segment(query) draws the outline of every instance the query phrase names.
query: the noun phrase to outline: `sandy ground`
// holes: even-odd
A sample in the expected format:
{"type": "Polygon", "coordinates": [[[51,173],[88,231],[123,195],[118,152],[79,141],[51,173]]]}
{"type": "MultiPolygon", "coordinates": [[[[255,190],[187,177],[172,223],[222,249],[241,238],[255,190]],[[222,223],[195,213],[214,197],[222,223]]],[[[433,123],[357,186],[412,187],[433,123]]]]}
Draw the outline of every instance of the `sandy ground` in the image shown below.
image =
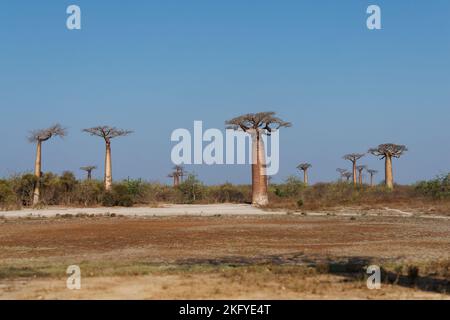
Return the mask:
{"type": "MultiPolygon", "coordinates": [[[[156,207],[120,207],[74,208],[60,207],[56,206],[40,209],[26,209],[0,212],[0,217],[7,218],[48,217],[53,217],[65,215],[117,215],[135,217],[147,217],[189,216],[206,216],[229,215],[285,215],[287,210],[265,210],[244,204],[219,204],[197,205],[177,205],[167,204],[156,207]]],[[[288,212],[293,214],[300,214],[312,216],[325,216],[331,214],[341,216],[379,216],[402,217],[413,217],[428,218],[450,220],[450,212],[448,215],[426,214],[416,210],[401,210],[387,207],[379,209],[367,210],[369,209],[351,208],[346,207],[344,208],[335,208],[328,210],[320,211],[288,212]]]]}
{"type": "Polygon", "coordinates": [[[48,208],[49,217],[39,218],[34,213],[43,211],[16,212],[7,219],[0,219],[0,299],[204,299],[397,299],[449,299],[450,221],[444,217],[433,217],[387,210],[382,214],[374,212],[343,211],[335,215],[324,213],[293,214],[265,212],[248,206],[220,205],[216,206],[173,206],[162,208],[66,209],[48,208]],[[381,290],[369,291],[358,273],[346,269],[376,264],[391,271],[400,267],[403,274],[395,284],[386,282],[381,290]],[[65,286],[68,265],[79,265],[82,273],[82,290],[70,291],[65,286]],[[410,284],[404,269],[411,265],[420,267],[418,281],[410,284]],[[95,216],[71,216],[66,213],[78,214],[82,210],[95,216]],[[110,212],[116,216],[97,216],[110,212]],[[312,268],[312,274],[303,268],[312,268]]]}
{"type": "MultiPolygon", "coordinates": [[[[42,209],[25,209],[21,210],[0,212],[0,214],[6,218],[31,217],[54,217],[58,215],[68,215],[91,214],[98,215],[113,214],[127,216],[170,216],[193,215],[204,216],[225,215],[256,215],[267,214],[267,212],[249,205],[241,204],[220,204],[216,205],[163,205],[159,207],[137,207],[127,208],[121,207],[107,208],[103,207],[93,208],[75,208],[53,207],[42,209]]],[[[285,212],[271,212],[271,214],[285,214],[285,212]]]]}

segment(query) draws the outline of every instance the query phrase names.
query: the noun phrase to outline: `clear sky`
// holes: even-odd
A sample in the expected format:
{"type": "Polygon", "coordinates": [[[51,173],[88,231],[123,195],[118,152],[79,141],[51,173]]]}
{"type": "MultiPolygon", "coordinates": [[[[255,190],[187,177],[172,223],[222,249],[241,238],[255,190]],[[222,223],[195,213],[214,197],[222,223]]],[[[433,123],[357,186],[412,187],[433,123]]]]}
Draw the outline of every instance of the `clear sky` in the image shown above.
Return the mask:
{"type": "MultiPolygon", "coordinates": [[[[63,140],[56,139],[44,144],[43,170],[59,172],[70,170],[82,175],[78,168],[83,165],[95,164],[101,167],[95,176],[102,177],[104,145],[100,139],[83,134],[80,129],[102,124],[108,124],[136,131],[133,135],[113,141],[113,172],[116,179],[131,177],[170,183],[166,175],[170,170],[171,132],[177,128],[192,128],[194,120],[203,120],[206,127],[223,128],[225,120],[243,113],[274,110],[284,119],[293,123],[293,127],[281,132],[281,169],[276,181],[296,173],[295,166],[301,162],[313,163],[309,178],[314,182],[335,180],[337,167],[350,167],[342,158],[345,153],[362,152],[381,143],[392,142],[407,145],[410,150],[402,159],[394,160],[395,178],[399,183],[410,183],[450,171],[450,0],[386,1],[345,0],[313,1],[188,0],[178,1],[102,1],[98,0],[42,1],[2,0],[0,12],[0,136],[0,176],[32,170],[35,148],[25,140],[29,130],[59,122],[69,129],[69,136],[63,140]],[[80,5],[82,12],[82,31],[69,31],[66,27],[66,7],[71,4],[80,5]],[[382,11],[382,30],[369,31],[366,26],[368,4],[378,4],[382,11]]],[[[189,167],[206,183],[234,182],[245,183],[250,182],[250,169],[244,166],[189,167]]],[[[381,171],[384,163],[371,155],[361,162],[381,171]]]]}

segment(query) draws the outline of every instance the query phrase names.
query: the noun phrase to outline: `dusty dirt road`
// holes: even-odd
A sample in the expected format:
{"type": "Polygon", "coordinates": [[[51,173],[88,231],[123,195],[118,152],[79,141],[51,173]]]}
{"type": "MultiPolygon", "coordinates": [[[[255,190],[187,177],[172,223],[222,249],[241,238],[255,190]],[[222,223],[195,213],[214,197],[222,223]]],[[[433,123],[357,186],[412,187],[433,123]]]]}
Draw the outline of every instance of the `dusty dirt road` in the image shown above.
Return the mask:
{"type": "Polygon", "coordinates": [[[95,217],[23,218],[0,219],[0,299],[67,299],[76,298],[99,299],[193,299],[210,298],[253,299],[350,298],[413,299],[417,298],[448,299],[450,290],[450,220],[414,217],[378,216],[313,216],[278,214],[266,214],[260,215],[170,216],[157,217],[133,216],[95,217]],[[398,278],[394,281],[387,281],[382,290],[368,290],[361,272],[362,267],[377,263],[398,278]],[[82,290],[72,292],[66,288],[66,268],[70,265],[79,265],[82,272],[82,290]],[[408,278],[409,266],[419,267],[420,272],[412,279],[408,278]]]}

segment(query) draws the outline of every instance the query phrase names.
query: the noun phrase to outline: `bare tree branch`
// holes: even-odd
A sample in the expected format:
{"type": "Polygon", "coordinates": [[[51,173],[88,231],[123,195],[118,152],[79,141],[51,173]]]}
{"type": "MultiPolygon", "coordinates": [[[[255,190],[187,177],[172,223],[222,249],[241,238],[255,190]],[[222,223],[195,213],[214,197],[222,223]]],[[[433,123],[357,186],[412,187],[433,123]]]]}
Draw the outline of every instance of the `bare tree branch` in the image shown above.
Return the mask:
{"type": "Polygon", "coordinates": [[[399,145],[391,143],[386,143],[388,144],[380,144],[378,147],[369,149],[368,152],[378,157],[381,157],[381,159],[385,158],[386,156],[391,157],[398,158],[403,155],[404,152],[408,151],[407,147],[404,145],[399,145]]]}
{"type": "Polygon", "coordinates": [[[64,137],[67,135],[67,130],[64,128],[59,124],[55,124],[55,125],[45,129],[34,130],[30,132],[30,134],[28,138],[29,142],[33,143],[38,142],[42,142],[46,141],[55,136],[64,137]]]}
{"type": "Polygon", "coordinates": [[[262,133],[269,135],[273,130],[277,130],[283,127],[291,127],[292,123],[286,122],[275,116],[275,112],[261,112],[259,113],[252,113],[243,115],[232,119],[225,122],[227,129],[240,130],[246,132],[251,129],[262,131],[262,133]]]}
{"type": "Polygon", "coordinates": [[[354,163],[365,155],[366,154],[353,153],[352,154],[348,154],[343,156],[343,159],[348,160],[354,163]]]}
{"type": "Polygon", "coordinates": [[[92,136],[97,136],[102,138],[107,142],[108,142],[112,139],[117,137],[126,136],[134,132],[133,131],[120,129],[119,129],[115,127],[105,126],[99,126],[97,127],[90,128],[86,129],[84,129],[81,131],[88,133],[92,136]]]}
{"type": "Polygon", "coordinates": [[[312,168],[312,165],[308,163],[303,163],[299,165],[298,164],[297,169],[304,171],[308,170],[311,166],[312,168]]]}

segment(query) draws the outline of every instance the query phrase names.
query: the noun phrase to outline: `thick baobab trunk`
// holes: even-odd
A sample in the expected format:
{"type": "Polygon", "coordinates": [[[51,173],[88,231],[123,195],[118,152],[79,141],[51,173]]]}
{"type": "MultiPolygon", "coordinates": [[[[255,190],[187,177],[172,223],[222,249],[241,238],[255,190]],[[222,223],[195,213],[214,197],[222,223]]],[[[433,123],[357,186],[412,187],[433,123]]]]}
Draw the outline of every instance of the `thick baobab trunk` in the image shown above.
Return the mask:
{"type": "Polygon", "coordinates": [[[92,178],[92,171],[87,171],[87,179],[89,182],[92,178]]]}
{"type": "Polygon", "coordinates": [[[111,145],[109,141],[107,141],[106,143],[106,147],[105,166],[105,175],[104,180],[105,190],[107,191],[111,191],[112,189],[112,170],[111,151],[111,145]]]}
{"type": "Polygon", "coordinates": [[[264,206],[269,203],[268,198],[268,184],[265,165],[265,154],[264,143],[261,136],[260,132],[256,132],[252,134],[252,152],[253,156],[252,167],[252,204],[256,206],[264,206]]]}
{"type": "Polygon", "coordinates": [[[371,174],[370,177],[370,186],[373,187],[373,174],[371,174]]]}
{"type": "Polygon", "coordinates": [[[393,179],[392,164],[392,157],[390,156],[386,156],[385,159],[385,181],[387,188],[392,190],[394,187],[393,179]]]}
{"type": "Polygon", "coordinates": [[[307,187],[308,183],[308,175],[307,170],[304,170],[304,183],[307,187]]]}
{"type": "Polygon", "coordinates": [[[353,183],[356,187],[357,183],[357,174],[356,161],[354,161],[353,164],[353,183]]]}
{"type": "Polygon", "coordinates": [[[362,177],[362,173],[360,170],[359,175],[359,185],[362,185],[363,184],[362,177]]]}
{"type": "Polygon", "coordinates": [[[41,163],[42,153],[42,143],[43,142],[39,141],[37,143],[37,147],[35,163],[35,171],[34,173],[36,178],[36,182],[34,187],[33,196],[33,203],[32,201],[33,206],[37,205],[39,203],[40,195],[40,187],[41,171],[42,167],[41,163]]]}

